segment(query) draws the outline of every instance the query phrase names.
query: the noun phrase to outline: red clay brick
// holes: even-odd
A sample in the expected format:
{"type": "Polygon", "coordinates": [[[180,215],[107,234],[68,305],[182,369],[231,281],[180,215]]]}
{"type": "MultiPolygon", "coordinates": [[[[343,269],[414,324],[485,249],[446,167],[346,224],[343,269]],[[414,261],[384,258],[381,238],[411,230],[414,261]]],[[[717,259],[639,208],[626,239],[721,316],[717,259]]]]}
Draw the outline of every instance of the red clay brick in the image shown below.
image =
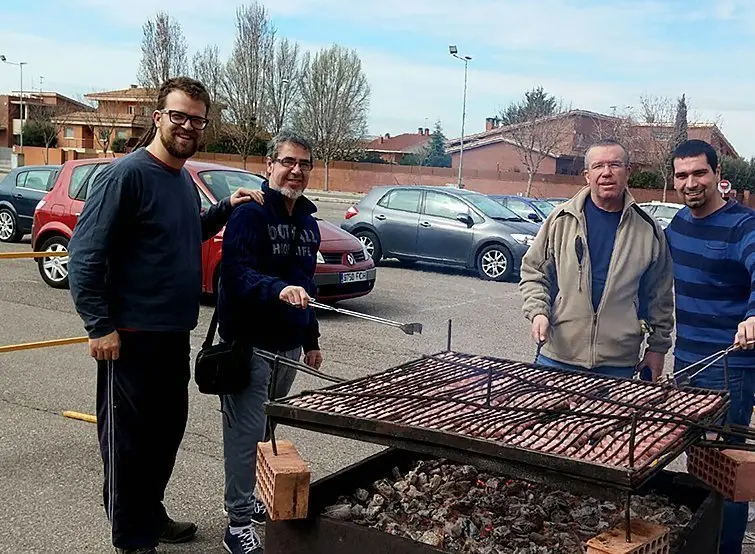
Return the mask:
{"type": "Polygon", "coordinates": [[[631,523],[631,542],[626,542],[626,531],[624,525],[618,527],[605,532],[587,541],[587,554],[666,554],[670,551],[668,528],[644,520],[634,519],[631,523]]]}
{"type": "Polygon", "coordinates": [[[721,450],[713,448],[704,448],[693,446],[688,452],[688,472],[695,476],[732,501],[741,502],[755,500],[755,452],[751,452],[736,450],[721,450]]]}
{"type": "Polygon", "coordinates": [[[275,521],[306,518],[308,513],[308,499],[311,473],[305,461],[304,462],[291,442],[282,440],[276,442],[278,455],[273,454],[271,442],[258,443],[257,452],[257,486],[262,500],[267,508],[270,519],[275,521]]]}

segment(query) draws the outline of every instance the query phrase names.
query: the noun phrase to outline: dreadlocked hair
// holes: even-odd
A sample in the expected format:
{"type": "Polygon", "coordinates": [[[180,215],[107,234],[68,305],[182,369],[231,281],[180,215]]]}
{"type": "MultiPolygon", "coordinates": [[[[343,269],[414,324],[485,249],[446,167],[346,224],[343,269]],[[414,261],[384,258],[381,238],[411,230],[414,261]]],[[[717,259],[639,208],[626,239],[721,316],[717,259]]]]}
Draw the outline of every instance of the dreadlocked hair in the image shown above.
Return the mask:
{"type": "MultiPolygon", "coordinates": [[[[175,77],[164,82],[158,90],[156,109],[157,111],[165,109],[167,97],[172,91],[180,91],[184,93],[192,99],[201,101],[205,104],[207,115],[210,111],[211,103],[210,97],[208,91],[202,83],[194,79],[187,77],[175,77]]],[[[139,139],[133,150],[149,145],[154,139],[157,133],[157,128],[153,120],[150,126],[139,139]]]]}

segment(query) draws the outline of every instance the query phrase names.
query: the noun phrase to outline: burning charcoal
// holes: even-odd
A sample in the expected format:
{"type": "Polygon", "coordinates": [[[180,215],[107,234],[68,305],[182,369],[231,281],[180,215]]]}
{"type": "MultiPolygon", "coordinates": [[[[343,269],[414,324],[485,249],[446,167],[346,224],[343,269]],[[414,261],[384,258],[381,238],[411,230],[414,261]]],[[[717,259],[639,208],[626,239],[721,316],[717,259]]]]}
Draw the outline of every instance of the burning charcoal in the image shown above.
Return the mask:
{"type": "Polygon", "coordinates": [[[533,532],[529,534],[529,540],[539,546],[545,546],[548,541],[546,537],[536,532],[533,532]]]}
{"type": "Polygon", "coordinates": [[[352,518],[357,519],[359,519],[363,517],[365,509],[361,506],[362,505],[356,504],[355,505],[351,507],[351,514],[352,518]]]}
{"type": "Polygon", "coordinates": [[[412,471],[407,475],[406,480],[408,484],[417,486],[418,481],[418,476],[416,472],[412,471]]]}
{"type": "Polygon", "coordinates": [[[424,493],[420,491],[413,485],[411,485],[406,493],[406,494],[409,498],[413,498],[415,499],[424,497],[424,493]]]}
{"type": "Polygon", "coordinates": [[[361,502],[366,502],[369,498],[370,495],[368,491],[360,488],[355,491],[355,495],[354,495],[357,500],[361,502]]]}
{"type": "Polygon", "coordinates": [[[352,515],[352,506],[349,504],[339,504],[326,507],[324,511],[324,515],[334,519],[347,521],[351,519],[352,515]]]}
{"type": "Polygon", "coordinates": [[[393,467],[392,470],[392,474],[395,479],[398,480],[402,479],[402,475],[398,467],[393,467]]]}
{"type": "Polygon", "coordinates": [[[428,478],[426,473],[419,473],[417,477],[417,483],[414,484],[419,488],[423,488],[428,482],[428,478]]]}
{"type": "Polygon", "coordinates": [[[375,482],[374,485],[375,490],[387,500],[391,499],[395,496],[395,492],[391,484],[389,484],[387,480],[383,479],[375,482]]]}
{"type": "Polygon", "coordinates": [[[587,506],[575,509],[570,512],[571,518],[583,526],[591,528],[596,528],[598,524],[599,518],[597,510],[593,507],[587,506]]]}
{"type": "Polygon", "coordinates": [[[478,473],[477,469],[475,467],[468,465],[463,466],[459,467],[454,471],[452,475],[454,480],[476,480],[478,473]]]}
{"type": "Polygon", "coordinates": [[[403,480],[399,480],[394,483],[393,488],[400,493],[404,493],[409,487],[409,486],[406,481],[403,480]]]}
{"type": "Polygon", "coordinates": [[[460,523],[462,532],[466,537],[471,538],[476,538],[479,534],[479,528],[470,520],[466,518],[460,518],[460,523]]]}
{"type": "Polygon", "coordinates": [[[430,481],[428,485],[431,491],[436,491],[441,484],[442,482],[442,477],[438,474],[434,474],[430,481]]]}
{"type": "Polygon", "coordinates": [[[374,506],[380,506],[382,507],[385,503],[386,499],[381,495],[379,494],[375,494],[370,502],[368,506],[368,508],[374,506]]]}
{"type": "Polygon", "coordinates": [[[452,522],[446,522],[444,529],[444,534],[453,538],[457,538],[461,536],[463,531],[460,518],[452,522]]]}
{"type": "Polygon", "coordinates": [[[485,482],[485,486],[490,489],[494,490],[498,490],[500,484],[500,480],[495,478],[490,478],[485,482]]]}
{"type": "Polygon", "coordinates": [[[439,529],[434,529],[424,532],[419,539],[419,542],[433,546],[438,547],[443,544],[443,531],[439,529]]]}
{"type": "Polygon", "coordinates": [[[538,530],[539,526],[530,520],[522,518],[515,521],[512,525],[512,531],[519,535],[527,535],[538,530]]]}
{"type": "Polygon", "coordinates": [[[365,514],[366,518],[373,521],[382,510],[383,509],[381,505],[370,505],[367,509],[365,514]]]}

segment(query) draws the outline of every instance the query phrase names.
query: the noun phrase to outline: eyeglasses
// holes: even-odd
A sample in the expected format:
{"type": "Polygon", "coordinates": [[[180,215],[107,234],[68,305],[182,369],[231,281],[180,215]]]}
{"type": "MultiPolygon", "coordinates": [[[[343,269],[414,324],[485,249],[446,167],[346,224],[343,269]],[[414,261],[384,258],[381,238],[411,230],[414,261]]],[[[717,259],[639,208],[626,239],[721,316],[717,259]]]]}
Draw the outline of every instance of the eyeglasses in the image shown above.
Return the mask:
{"type": "Polygon", "coordinates": [[[607,166],[609,168],[613,171],[622,169],[626,165],[622,162],[615,161],[613,162],[595,163],[590,166],[590,170],[601,170],[607,166]]]}
{"type": "Polygon", "coordinates": [[[277,158],[272,161],[279,163],[284,167],[291,169],[295,167],[298,163],[300,170],[305,172],[313,170],[313,164],[311,160],[300,160],[290,157],[286,157],[284,158],[277,158]]]}
{"type": "Polygon", "coordinates": [[[197,116],[191,116],[183,112],[174,110],[165,110],[160,110],[160,113],[167,114],[171,122],[176,125],[181,126],[185,125],[186,121],[190,121],[192,128],[196,130],[203,130],[207,127],[209,120],[205,118],[197,116]]]}

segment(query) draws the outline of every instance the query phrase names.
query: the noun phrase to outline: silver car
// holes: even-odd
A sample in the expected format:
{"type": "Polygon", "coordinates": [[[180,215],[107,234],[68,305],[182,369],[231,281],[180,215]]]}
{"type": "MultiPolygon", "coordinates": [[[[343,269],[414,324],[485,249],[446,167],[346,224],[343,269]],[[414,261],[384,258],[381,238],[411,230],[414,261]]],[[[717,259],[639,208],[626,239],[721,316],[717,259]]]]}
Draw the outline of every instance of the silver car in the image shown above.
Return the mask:
{"type": "Polygon", "coordinates": [[[518,274],[522,257],[534,240],[539,226],[522,218],[485,195],[468,190],[427,186],[386,186],[373,188],[368,195],[357,204],[349,208],[341,227],[360,239],[377,264],[381,258],[396,258],[403,262],[421,261],[476,270],[482,279],[498,281],[507,280],[518,274]]]}

